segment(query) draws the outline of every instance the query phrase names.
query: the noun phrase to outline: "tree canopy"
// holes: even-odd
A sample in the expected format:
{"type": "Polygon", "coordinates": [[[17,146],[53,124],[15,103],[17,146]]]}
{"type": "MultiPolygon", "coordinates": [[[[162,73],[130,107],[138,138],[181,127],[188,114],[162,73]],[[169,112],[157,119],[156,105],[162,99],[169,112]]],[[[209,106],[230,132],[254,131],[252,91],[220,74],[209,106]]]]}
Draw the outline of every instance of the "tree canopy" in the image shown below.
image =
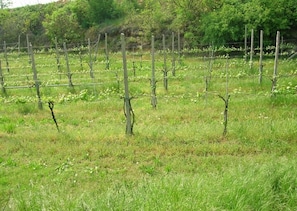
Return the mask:
{"type": "MultiPolygon", "coordinates": [[[[297,7],[296,0],[176,0],[69,0],[67,1],[60,1],[43,5],[28,6],[20,8],[0,10],[0,42],[16,42],[18,36],[28,34],[32,36],[32,40],[39,45],[49,44],[56,36],[60,41],[75,42],[83,41],[91,36],[112,28],[115,35],[121,32],[133,33],[139,33],[133,35],[142,36],[148,39],[151,34],[158,36],[165,34],[170,35],[171,31],[175,31],[179,30],[183,35],[187,47],[194,48],[201,44],[206,44],[213,43],[217,45],[223,45],[238,42],[242,42],[244,38],[244,30],[245,26],[256,31],[263,30],[266,38],[273,40],[275,36],[276,31],[280,30],[285,39],[297,39],[297,7]]],[[[6,4],[10,0],[2,0],[6,4]]]]}

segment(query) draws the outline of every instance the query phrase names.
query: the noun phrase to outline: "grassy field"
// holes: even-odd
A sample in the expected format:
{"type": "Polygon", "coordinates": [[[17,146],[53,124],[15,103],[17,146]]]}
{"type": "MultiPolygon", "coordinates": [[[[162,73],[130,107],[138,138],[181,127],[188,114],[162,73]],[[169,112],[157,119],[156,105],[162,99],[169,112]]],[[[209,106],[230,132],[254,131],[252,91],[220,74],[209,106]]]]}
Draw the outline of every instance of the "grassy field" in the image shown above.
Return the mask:
{"type": "MultiPolygon", "coordinates": [[[[258,65],[256,60],[251,70],[242,58],[220,58],[210,61],[205,58],[192,57],[182,58],[181,64],[177,64],[176,77],[169,72],[169,86],[167,91],[163,88],[162,67],[162,54],[158,51],[156,60],[157,94],[157,109],[151,107],[150,67],[151,63],[149,54],[144,54],[142,62],[139,55],[128,54],[129,82],[132,108],[135,114],[134,136],[125,135],[126,122],[123,110],[123,79],[121,67],[121,54],[113,52],[110,56],[110,69],[106,71],[104,56],[98,58],[94,65],[95,80],[90,78],[87,62],[88,56],[84,55],[81,67],[78,54],[70,54],[70,64],[73,77],[74,89],[63,85],[68,83],[63,56],[61,59],[63,72],[58,72],[54,53],[40,53],[35,55],[38,74],[41,84],[43,110],[38,109],[35,87],[16,89],[15,86],[28,86],[33,83],[31,69],[26,55],[9,54],[10,72],[7,72],[2,63],[7,94],[0,97],[0,210],[297,210],[297,178],[296,75],[296,60],[280,60],[279,67],[278,89],[273,97],[271,93],[271,80],[273,72],[273,57],[266,58],[264,62],[264,76],[262,85],[258,81],[258,65]],[[223,137],[224,103],[217,95],[226,96],[226,85],[230,96],[228,115],[227,135],[223,137]],[[60,133],[56,128],[47,104],[50,100],[54,102],[54,113],[59,126],[60,133]],[[205,78],[210,75],[207,92],[205,88],[205,78]],[[135,76],[131,61],[135,61],[135,76]],[[61,85],[56,87],[50,85],[61,85]]],[[[171,61],[168,57],[167,66],[171,68],[171,61]]]]}

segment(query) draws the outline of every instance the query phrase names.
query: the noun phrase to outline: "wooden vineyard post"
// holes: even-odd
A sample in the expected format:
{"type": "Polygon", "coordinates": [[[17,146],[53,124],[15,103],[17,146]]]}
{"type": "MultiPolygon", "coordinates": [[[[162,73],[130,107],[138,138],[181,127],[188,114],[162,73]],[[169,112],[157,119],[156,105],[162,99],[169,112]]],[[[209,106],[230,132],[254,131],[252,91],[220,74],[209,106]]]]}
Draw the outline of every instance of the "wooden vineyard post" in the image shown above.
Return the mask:
{"type": "Polygon", "coordinates": [[[60,56],[59,52],[58,45],[57,37],[55,37],[55,42],[56,56],[56,60],[59,76],[61,81],[61,69],[60,60],[60,56]]]}
{"type": "Polygon", "coordinates": [[[152,36],[151,39],[151,49],[152,65],[152,70],[151,87],[151,92],[152,90],[151,97],[151,104],[153,108],[156,108],[157,104],[156,91],[156,87],[155,70],[155,49],[154,44],[155,46],[154,41],[155,43],[154,38],[154,36],[152,36]]]}
{"type": "Polygon", "coordinates": [[[245,61],[247,62],[247,25],[245,25],[245,33],[244,44],[245,46],[244,47],[245,51],[244,56],[245,61]]]}
{"type": "Polygon", "coordinates": [[[98,60],[97,59],[98,52],[99,48],[99,44],[101,36],[101,34],[99,34],[98,37],[96,44],[95,53],[94,61],[98,60]]]}
{"type": "Polygon", "coordinates": [[[64,41],[63,45],[66,62],[67,70],[67,75],[69,82],[69,87],[72,88],[73,88],[72,77],[72,72],[71,74],[70,69],[68,55],[66,44],[64,41]]]}
{"type": "Polygon", "coordinates": [[[90,38],[88,39],[88,43],[89,57],[89,61],[90,73],[90,77],[93,78],[94,78],[93,69],[92,55],[91,51],[91,47],[90,38]]]}
{"type": "Polygon", "coordinates": [[[132,52],[133,58],[132,63],[133,75],[135,79],[136,76],[136,72],[135,59],[135,48],[133,45],[133,54],[132,52]]]}
{"type": "Polygon", "coordinates": [[[9,66],[8,58],[7,54],[6,41],[4,41],[3,49],[4,51],[4,56],[6,63],[6,67],[8,73],[10,71],[9,66]]]}
{"type": "Polygon", "coordinates": [[[260,50],[259,65],[259,83],[262,84],[263,67],[263,30],[260,30],[260,50]]]}
{"type": "Polygon", "coordinates": [[[82,50],[82,46],[81,46],[77,49],[79,49],[79,55],[80,65],[80,69],[83,70],[83,61],[82,50]]]}
{"type": "Polygon", "coordinates": [[[28,59],[29,64],[31,64],[31,60],[30,47],[29,36],[27,33],[26,36],[27,49],[29,60],[28,59]]]}
{"type": "Polygon", "coordinates": [[[277,31],[276,40],[275,57],[274,66],[274,70],[272,82],[272,95],[276,94],[275,93],[275,92],[277,85],[278,69],[278,58],[279,54],[280,40],[280,33],[281,32],[277,31]]]}
{"type": "Polygon", "coordinates": [[[21,43],[21,35],[18,35],[18,57],[20,57],[21,43]]]}
{"type": "Polygon", "coordinates": [[[223,121],[224,127],[223,136],[226,136],[227,134],[227,130],[228,118],[228,114],[229,102],[230,96],[228,92],[228,64],[229,56],[227,56],[226,67],[226,96],[224,97],[220,95],[219,96],[224,102],[225,106],[224,113],[224,123],[223,121]]]}
{"type": "Polygon", "coordinates": [[[131,135],[133,135],[134,115],[131,105],[131,99],[129,96],[128,76],[127,68],[126,49],[125,36],[122,32],[121,37],[121,46],[123,62],[124,81],[125,94],[124,101],[124,111],[126,118],[126,134],[131,135]]]}
{"type": "Polygon", "coordinates": [[[164,60],[163,73],[163,82],[165,90],[168,91],[168,75],[167,62],[166,64],[167,60],[166,46],[165,41],[165,36],[163,33],[162,37],[163,49],[164,60]]]}
{"type": "Polygon", "coordinates": [[[174,53],[175,49],[175,35],[173,31],[172,33],[172,75],[175,76],[176,67],[175,66],[175,51],[174,53]]]}
{"type": "Polygon", "coordinates": [[[2,93],[5,95],[7,94],[6,91],[4,83],[4,79],[2,71],[1,60],[0,61],[0,81],[2,93]]]}
{"type": "Polygon", "coordinates": [[[180,36],[180,30],[178,30],[178,64],[181,65],[181,44],[180,41],[181,43],[180,36]]]}
{"type": "Polygon", "coordinates": [[[250,69],[252,69],[253,65],[253,61],[254,47],[254,29],[252,29],[251,34],[251,41],[250,56],[250,69]]]}
{"type": "Polygon", "coordinates": [[[108,36],[106,32],[105,34],[105,48],[106,62],[106,69],[109,70],[110,66],[109,56],[108,47],[108,36]]]}
{"type": "Polygon", "coordinates": [[[29,51],[31,56],[31,60],[33,75],[33,79],[35,83],[36,93],[37,91],[38,103],[38,107],[41,111],[42,107],[42,104],[40,92],[40,81],[38,80],[36,66],[35,67],[35,62],[33,50],[32,44],[30,42],[29,47],[29,51]]]}

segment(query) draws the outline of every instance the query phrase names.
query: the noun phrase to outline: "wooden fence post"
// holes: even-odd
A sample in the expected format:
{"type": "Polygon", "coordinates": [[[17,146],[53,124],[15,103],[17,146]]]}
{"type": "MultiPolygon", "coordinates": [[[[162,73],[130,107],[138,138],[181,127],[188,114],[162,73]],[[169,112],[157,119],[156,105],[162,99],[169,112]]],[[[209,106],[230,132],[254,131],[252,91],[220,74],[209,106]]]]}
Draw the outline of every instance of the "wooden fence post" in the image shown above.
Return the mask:
{"type": "Polygon", "coordinates": [[[134,114],[131,105],[131,99],[129,96],[128,76],[127,68],[126,49],[125,36],[122,32],[121,37],[121,46],[123,61],[124,82],[125,91],[124,104],[124,111],[126,118],[126,134],[130,135],[134,135],[133,134],[134,114]],[[131,118],[131,116],[133,118],[133,122],[131,118]]]}
{"type": "Polygon", "coordinates": [[[42,107],[42,104],[40,92],[40,81],[38,80],[36,67],[35,64],[34,54],[32,45],[30,42],[29,47],[29,49],[31,57],[31,61],[33,74],[33,79],[35,83],[36,93],[37,91],[38,103],[38,107],[41,111],[42,107]]]}
{"type": "Polygon", "coordinates": [[[69,87],[73,88],[72,78],[72,74],[70,70],[68,55],[66,44],[64,41],[63,45],[66,62],[67,70],[67,75],[69,82],[69,87]]]}
{"type": "Polygon", "coordinates": [[[274,66],[274,70],[272,82],[272,95],[276,94],[275,93],[275,92],[277,85],[278,69],[278,60],[280,44],[280,33],[281,32],[277,31],[276,40],[275,57],[274,66]]]}
{"type": "Polygon", "coordinates": [[[8,73],[10,71],[9,66],[8,57],[7,56],[7,52],[6,41],[4,41],[3,49],[4,51],[4,56],[6,63],[6,67],[8,73]]]}
{"type": "Polygon", "coordinates": [[[163,33],[162,37],[163,49],[164,60],[163,73],[163,84],[166,91],[168,91],[168,76],[167,61],[167,57],[165,40],[165,36],[163,33]]]}
{"type": "Polygon", "coordinates": [[[172,34],[172,75],[175,76],[175,69],[176,71],[175,64],[175,51],[174,53],[175,49],[175,35],[173,31],[172,34]]]}
{"type": "Polygon", "coordinates": [[[154,37],[152,34],[151,41],[151,49],[152,65],[152,70],[151,87],[151,92],[152,90],[151,97],[151,103],[154,109],[155,107],[156,109],[157,104],[156,91],[156,87],[155,70],[155,49],[154,44],[155,46],[154,41],[155,43],[154,38],[154,37]]]}
{"type": "Polygon", "coordinates": [[[260,30],[260,50],[259,65],[259,83],[262,84],[263,67],[263,30],[260,30]]]}
{"type": "Polygon", "coordinates": [[[251,42],[250,57],[250,69],[252,69],[253,65],[253,61],[254,47],[254,29],[252,29],[251,34],[251,42]]]}
{"type": "Polygon", "coordinates": [[[0,61],[0,81],[2,93],[5,95],[7,94],[6,91],[4,81],[4,77],[2,72],[1,59],[0,61]]]}

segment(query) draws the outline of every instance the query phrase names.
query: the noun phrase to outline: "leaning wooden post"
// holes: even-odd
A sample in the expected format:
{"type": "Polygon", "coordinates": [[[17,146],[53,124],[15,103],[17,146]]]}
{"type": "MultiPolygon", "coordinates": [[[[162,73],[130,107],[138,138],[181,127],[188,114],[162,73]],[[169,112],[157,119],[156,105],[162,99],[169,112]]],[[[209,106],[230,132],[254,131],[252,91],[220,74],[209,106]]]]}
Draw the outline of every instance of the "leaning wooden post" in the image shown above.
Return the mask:
{"type": "Polygon", "coordinates": [[[105,34],[105,47],[106,61],[106,69],[109,70],[110,66],[109,56],[108,47],[108,36],[106,32],[105,34]]]}
{"type": "Polygon", "coordinates": [[[38,99],[38,107],[41,111],[42,107],[42,104],[40,90],[40,82],[37,76],[37,71],[36,69],[34,56],[32,44],[30,43],[29,45],[29,49],[31,57],[31,61],[33,74],[33,79],[35,83],[36,90],[38,99]]]}
{"type": "Polygon", "coordinates": [[[3,73],[2,72],[1,59],[0,61],[0,81],[2,93],[5,95],[7,94],[6,91],[5,87],[3,73]]]}
{"type": "Polygon", "coordinates": [[[176,71],[175,64],[175,51],[174,53],[175,49],[175,36],[173,31],[172,34],[172,75],[175,76],[175,69],[176,71]]]}
{"type": "Polygon", "coordinates": [[[263,67],[263,30],[260,30],[260,50],[259,65],[259,83],[262,84],[263,67]]]}
{"type": "Polygon", "coordinates": [[[156,91],[156,87],[155,70],[155,55],[154,40],[154,36],[152,36],[151,39],[151,49],[152,65],[152,70],[151,87],[151,92],[152,90],[151,97],[151,104],[153,108],[156,108],[157,104],[156,91]]]}
{"type": "Polygon", "coordinates": [[[254,47],[254,29],[252,29],[251,34],[251,42],[250,57],[250,69],[252,69],[253,65],[253,61],[254,47]]]}
{"type": "Polygon", "coordinates": [[[123,62],[124,81],[125,92],[124,103],[124,110],[126,118],[126,134],[131,135],[133,135],[133,125],[134,121],[132,122],[131,115],[133,115],[132,117],[134,117],[134,115],[133,110],[132,110],[130,101],[131,99],[129,96],[128,76],[127,68],[126,51],[126,49],[125,36],[122,32],[121,37],[121,43],[123,62]]]}
{"type": "Polygon", "coordinates": [[[275,93],[276,87],[277,89],[277,85],[278,69],[278,60],[280,44],[280,33],[281,32],[277,31],[276,40],[275,57],[274,66],[274,70],[272,82],[272,95],[276,94],[275,93]]]}
{"type": "Polygon", "coordinates": [[[163,49],[164,60],[163,73],[163,81],[164,87],[167,92],[168,89],[168,76],[167,61],[166,45],[165,42],[165,36],[163,33],[162,37],[163,49]]]}
{"type": "Polygon", "coordinates": [[[68,55],[66,44],[64,41],[63,45],[66,62],[67,70],[67,75],[69,82],[69,87],[73,88],[72,77],[72,72],[71,74],[70,69],[68,55]]]}
{"type": "Polygon", "coordinates": [[[90,77],[93,78],[94,78],[93,69],[92,55],[91,48],[90,38],[88,38],[88,43],[89,57],[89,61],[90,73],[90,77]]]}
{"type": "Polygon", "coordinates": [[[3,50],[4,48],[4,55],[6,63],[6,68],[8,73],[10,71],[9,66],[8,58],[7,54],[6,41],[4,41],[3,50]]]}

